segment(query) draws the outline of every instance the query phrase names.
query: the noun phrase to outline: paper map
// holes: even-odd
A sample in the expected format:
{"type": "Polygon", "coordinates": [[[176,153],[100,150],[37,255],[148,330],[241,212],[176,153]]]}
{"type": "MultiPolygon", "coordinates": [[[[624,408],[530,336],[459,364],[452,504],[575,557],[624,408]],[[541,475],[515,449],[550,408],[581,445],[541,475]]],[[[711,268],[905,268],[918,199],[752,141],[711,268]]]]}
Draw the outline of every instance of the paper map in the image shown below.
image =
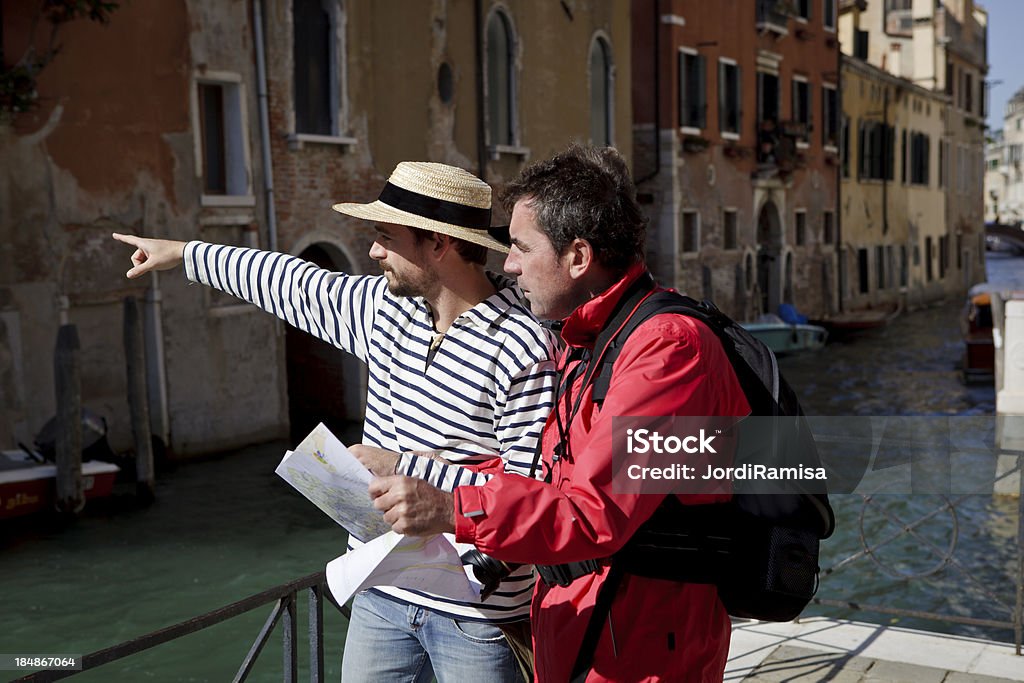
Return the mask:
{"type": "Polygon", "coordinates": [[[392,532],[379,511],[373,507],[367,488],[373,476],[321,422],[293,451],[287,451],[275,472],[363,544],[327,564],[327,581],[332,594],[339,603],[344,603],[359,591],[372,586],[387,585],[423,591],[465,601],[479,599],[480,587],[463,566],[451,535],[446,534],[427,538],[406,537],[392,532]]]}
{"type": "Polygon", "coordinates": [[[391,528],[383,519],[381,513],[374,509],[367,488],[373,476],[321,422],[293,451],[288,452],[274,471],[357,539],[364,542],[388,532],[391,528]]]}

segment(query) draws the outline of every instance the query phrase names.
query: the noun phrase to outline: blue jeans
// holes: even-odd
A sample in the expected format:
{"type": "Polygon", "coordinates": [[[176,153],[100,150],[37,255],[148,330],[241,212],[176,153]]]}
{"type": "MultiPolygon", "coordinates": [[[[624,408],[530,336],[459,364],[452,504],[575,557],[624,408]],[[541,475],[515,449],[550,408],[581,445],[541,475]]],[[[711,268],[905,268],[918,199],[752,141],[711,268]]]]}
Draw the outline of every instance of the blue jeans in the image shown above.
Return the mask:
{"type": "Polygon", "coordinates": [[[343,656],[342,683],[428,683],[435,675],[439,683],[465,683],[469,681],[484,681],[498,683],[522,683],[522,678],[512,652],[499,628],[491,624],[456,620],[419,606],[386,598],[370,591],[358,594],[354,599],[343,656]]]}

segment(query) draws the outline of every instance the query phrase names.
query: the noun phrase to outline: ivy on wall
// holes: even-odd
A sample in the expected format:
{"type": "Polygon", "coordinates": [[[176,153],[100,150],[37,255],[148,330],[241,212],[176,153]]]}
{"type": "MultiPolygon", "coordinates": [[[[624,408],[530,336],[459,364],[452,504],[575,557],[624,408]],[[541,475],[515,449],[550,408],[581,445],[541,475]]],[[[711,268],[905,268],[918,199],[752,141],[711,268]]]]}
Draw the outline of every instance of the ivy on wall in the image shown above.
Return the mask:
{"type": "MultiPolygon", "coordinates": [[[[0,119],[8,119],[18,113],[27,111],[35,105],[38,99],[37,81],[42,70],[59,54],[61,47],[58,41],[59,30],[70,21],[85,19],[105,25],[109,23],[112,12],[119,7],[119,3],[100,0],[41,0],[33,17],[28,35],[28,44],[24,53],[15,63],[9,65],[2,41],[0,44],[0,119]],[[42,50],[38,48],[37,32],[50,31],[46,46],[42,50]]],[[[3,34],[2,26],[3,16],[0,10],[0,42],[3,34]]]]}

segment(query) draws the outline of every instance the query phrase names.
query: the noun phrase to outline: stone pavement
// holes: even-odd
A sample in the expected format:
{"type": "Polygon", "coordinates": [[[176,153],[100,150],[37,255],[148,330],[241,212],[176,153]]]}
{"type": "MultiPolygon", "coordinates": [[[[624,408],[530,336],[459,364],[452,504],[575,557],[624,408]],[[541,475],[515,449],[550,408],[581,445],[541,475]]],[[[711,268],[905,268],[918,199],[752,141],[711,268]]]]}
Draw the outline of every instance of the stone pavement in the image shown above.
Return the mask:
{"type": "Polygon", "coordinates": [[[730,654],[725,681],[751,683],[1010,683],[1024,680],[1024,656],[1016,656],[1013,645],[975,639],[871,624],[814,617],[784,624],[741,621],[734,622],[730,654]]]}

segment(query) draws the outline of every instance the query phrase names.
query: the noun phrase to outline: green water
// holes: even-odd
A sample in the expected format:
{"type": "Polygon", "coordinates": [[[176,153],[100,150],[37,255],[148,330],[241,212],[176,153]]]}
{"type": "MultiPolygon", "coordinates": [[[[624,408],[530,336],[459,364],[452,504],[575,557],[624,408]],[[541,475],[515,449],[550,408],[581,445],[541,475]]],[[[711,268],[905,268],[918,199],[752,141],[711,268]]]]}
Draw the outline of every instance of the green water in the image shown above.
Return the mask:
{"type": "MultiPolygon", "coordinates": [[[[81,654],[107,647],[228,604],[290,580],[319,571],[345,549],[345,532],[272,473],[287,444],[281,443],[251,447],[217,460],[184,466],[158,481],[158,503],[147,509],[103,517],[86,516],[67,530],[30,529],[6,530],[0,557],[0,653],[81,654]]],[[[76,676],[75,681],[230,681],[271,610],[269,605],[193,635],[76,676]]],[[[338,680],[346,620],[329,603],[325,608],[326,673],[329,680],[338,680]]],[[[281,681],[281,624],[258,660],[250,681],[281,681]]],[[[299,597],[300,663],[308,658],[304,633],[307,621],[305,592],[299,597]]]]}

